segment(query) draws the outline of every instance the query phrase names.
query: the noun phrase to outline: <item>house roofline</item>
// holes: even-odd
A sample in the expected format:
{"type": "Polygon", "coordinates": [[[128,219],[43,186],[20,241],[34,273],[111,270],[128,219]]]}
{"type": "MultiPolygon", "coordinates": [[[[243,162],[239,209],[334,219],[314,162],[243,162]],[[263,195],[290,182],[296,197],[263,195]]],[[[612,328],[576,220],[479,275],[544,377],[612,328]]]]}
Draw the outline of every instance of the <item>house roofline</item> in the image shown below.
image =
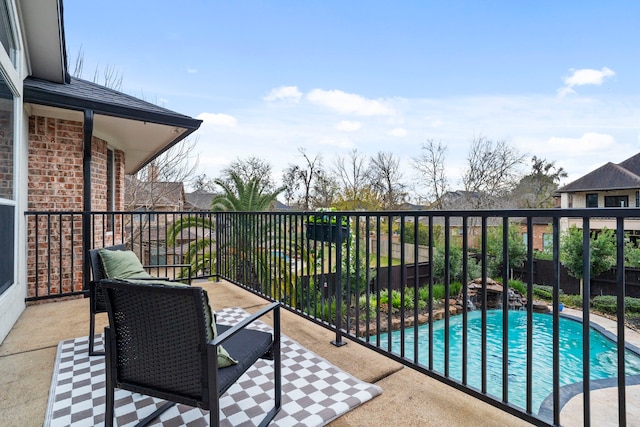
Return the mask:
{"type": "MultiPolygon", "coordinates": [[[[90,98],[54,90],[55,86],[67,86],[29,77],[24,82],[24,102],[78,111],[91,110],[95,113],[115,117],[178,127],[189,129],[188,134],[198,129],[203,120],[196,119],[161,108],[124,94],[95,84],[95,88],[101,88],[124,99],[133,99],[138,103],[148,104],[149,108],[134,106],[119,105],[90,98]]],[[[81,79],[72,79],[77,81],[81,79]]]]}

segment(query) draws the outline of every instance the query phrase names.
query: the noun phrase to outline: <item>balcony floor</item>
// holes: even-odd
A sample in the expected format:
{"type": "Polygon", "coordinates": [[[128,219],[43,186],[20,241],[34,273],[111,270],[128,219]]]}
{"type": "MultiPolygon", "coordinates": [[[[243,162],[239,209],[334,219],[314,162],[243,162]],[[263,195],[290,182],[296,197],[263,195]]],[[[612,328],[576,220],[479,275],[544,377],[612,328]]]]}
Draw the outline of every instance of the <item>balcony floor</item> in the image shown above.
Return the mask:
{"type": "MultiPolygon", "coordinates": [[[[382,394],[330,423],[331,427],[377,425],[428,426],[465,426],[469,425],[486,426],[506,425],[521,426],[529,424],[489,405],[352,342],[345,346],[336,347],[329,342],[336,337],[333,333],[284,309],[282,313],[282,332],[310,350],[363,381],[378,384],[383,390],[382,394]]],[[[43,426],[58,341],[87,335],[89,322],[88,299],[76,299],[29,306],[0,347],[0,418],[3,426],[43,426]]],[[[201,282],[197,284],[208,290],[213,308],[239,307],[253,313],[268,302],[228,282],[201,282]]],[[[627,402],[638,401],[637,396],[640,385],[627,390],[627,402]]],[[[592,423],[597,423],[595,417],[607,411],[600,411],[592,393],[592,423]]],[[[98,326],[101,330],[106,322],[106,314],[98,315],[98,326]]],[[[562,421],[570,421],[574,414],[562,412],[562,421]]],[[[609,403],[609,421],[618,420],[609,403]]],[[[628,408],[633,415],[637,415],[633,408],[628,408]]],[[[573,408],[581,412],[581,405],[573,408]]]]}

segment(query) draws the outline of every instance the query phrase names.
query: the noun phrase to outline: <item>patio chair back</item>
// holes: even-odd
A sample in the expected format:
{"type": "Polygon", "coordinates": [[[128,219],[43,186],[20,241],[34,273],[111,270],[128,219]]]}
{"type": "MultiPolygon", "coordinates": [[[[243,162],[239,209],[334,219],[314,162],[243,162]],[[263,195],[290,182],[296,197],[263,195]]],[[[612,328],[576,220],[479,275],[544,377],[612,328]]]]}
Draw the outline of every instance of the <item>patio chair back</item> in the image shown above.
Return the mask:
{"type": "MultiPolygon", "coordinates": [[[[127,245],[123,244],[116,245],[93,249],[89,250],[89,255],[92,272],[92,279],[89,283],[90,313],[89,356],[104,355],[104,352],[95,352],[95,314],[106,312],[106,307],[104,298],[100,283],[107,278],[100,251],[104,250],[117,251],[125,251],[127,245]]],[[[142,267],[146,269],[155,269],[164,267],[173,268],[179,268],[187,272],[187,278],[152,277],[151,280],[164,280],[174,282],[179,282],[186,281],[190,286],[191,282],[191,266],[188,264],[159,264],[155,265],[147,265],[142,267]]]]}
{"type": "Polygon", "coordinates": [[[119,388],[170,401],[210,410],[210,426],[219,426],[219,396],[238,380],[242,374],[260,358],[274,357],[274,409],[268,413],[262,425],[266,425],[280,409],[281,393],[279,303],[274,303],[234,327],[218,325],[220,336],[212,341],[208,341],[209,334],[208,302],[201,287],[168,286],[159,284],[136,284],[108,279],[101,282],[105,297],[110,325],[105,328],[107,407],[105,418],[106,426],[112,425],[114,414],[114,389],[119,388]],[[272,310],[274,314],[274,334],[246,328],[248,322],[272,310]],[[239,364],[218,368],[217,346],[224,343],[225,348],[239,364]]]}
{"type": "MultiPolygon", "coordinates": [[[[115,251],[122,250],[122,251],[126,250],[126,244],[119,244],[117,245],[110,246],[103,248],[93,249],[89,250],[89,254],[92,271],[92,280],[96,283],[106,278],[106,276],[101,259],[99,255],[99,251],[104,249],[109,250],[115,251]]],[[[101,306],[103,311],[106,311],[106,307],[104,305],[104,298],[101,301],[101,306]]]]}
{"type": "MultiPolygon", "coordinates": [[[[95,352],[95,314],[106,312],[106,305],[101,287],[97,284],[102,280],[106,278],[106,276],[99,253],[102,248],[89,250],[89,255],[92,274],[92,279],[89,283],[90,326],[89,341],[89,356],[95,356],[104,355],[104,352],[95,352]]],[[[125,243],[106,247],[104,249],[114,251],[127,249],[125,243]]]]}
{"type": "Polygon", "coordinates": [[[174,392],[159,397],[195,406],[207,396],[208,386],[203,375],[206,370],[206,346],[207,342],[206,329],[205,303],[201,288],[189,287],[182,289],[176,287],[156,285],[109,286],[104,282],[103,288],[108,296],[111,307],[109,314],[109,321],[112,332],[112,343],[121,343],[118,347],[112,347],[112,373],[118,387],[144,394],[150,394],[152,389],[169,390],[174,392]]]}

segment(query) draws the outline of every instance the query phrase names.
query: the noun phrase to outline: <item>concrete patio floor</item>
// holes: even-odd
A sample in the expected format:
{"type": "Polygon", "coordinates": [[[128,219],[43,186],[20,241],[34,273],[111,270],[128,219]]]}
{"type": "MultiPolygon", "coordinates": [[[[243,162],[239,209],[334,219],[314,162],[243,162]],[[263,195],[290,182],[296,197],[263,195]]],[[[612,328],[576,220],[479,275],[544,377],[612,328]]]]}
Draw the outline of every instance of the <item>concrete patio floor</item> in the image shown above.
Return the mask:
{"type": "MultiPolygon", "coordinates": [[[[396,362],[353,342],[341,347],[336,347],[330,343],[336,334],[283,309],[282,314],[282,333],[344,370],[364,381],[377,384],[384,391],[381,395],[342,416],[329,425],[333,427],[386,425],[407,426],[525,426],[530,424],[396,362]]],[[[29,306],[0,347],[0,425],[7,427],[43,426],[58,341],[88,335],[89,314],[88,299],[76,299],[29,306]]],[[[197,282],[208,291],[213,308],[239,307],[253,313],[268,302],[232,284],[223,282],[197,282]]],[[[101,330],[106,322],[106,315],[102,314],[98,316],[98,326],[101,330]]]]}

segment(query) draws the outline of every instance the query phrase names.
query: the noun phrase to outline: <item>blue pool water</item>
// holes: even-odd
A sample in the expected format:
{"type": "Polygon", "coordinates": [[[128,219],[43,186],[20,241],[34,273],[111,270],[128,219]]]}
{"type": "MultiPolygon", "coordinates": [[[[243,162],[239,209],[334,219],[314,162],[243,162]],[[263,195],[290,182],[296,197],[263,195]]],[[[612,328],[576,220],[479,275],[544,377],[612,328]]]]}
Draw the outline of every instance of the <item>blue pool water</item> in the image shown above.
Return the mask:
{"type": "MultiPolygon", "coordinates": [[[[533,389],[532,408],[536,413],[542,401],[552,392],[552,315],[533,313],[533,389]]],[[[509,311],[508,389],[510,403],[526,409],[526,363],[527,313],[523,311],[509,311]]],[[[560,386],[582,381],[582,323],[561,317],[560,322],[560,386]]],[[[487,392],[501,400],[502,394],[502,310],[489,310],[487,314],[487,392]]],[[[595,329],[591,328],[590,338],[591,350],[591,379],[617,377],[617,350],[615,344],[595,329]]],[[[481,311],[468,312],[467,338],[467,384],[481,389],[481,315],[481,311]]],[[[449,376],[458,380],[462,380],[462,316],[451,316],[450,322],[449,376]]],[[[438,321],[433,324],[434,347],[433,352],[433,365],[436,372],[444,373],[444,321],[438,321]]],[[[427,323],[418,327],[419,363],[428,367],[429,327],[427,323]]],[[[627,375],[640,374],[640,356],[627,350],[625,355],[627,375]]],[[[405,357],[413,358],[415,337],[413,328],[407,328],[405,332],[405,357]]],[[[394,331],[392,335],[392,352],[400,354],[400,331],[394,331]]],[[[381,348],[387,349],[389,334],[381,334],[381,348]]]]}

